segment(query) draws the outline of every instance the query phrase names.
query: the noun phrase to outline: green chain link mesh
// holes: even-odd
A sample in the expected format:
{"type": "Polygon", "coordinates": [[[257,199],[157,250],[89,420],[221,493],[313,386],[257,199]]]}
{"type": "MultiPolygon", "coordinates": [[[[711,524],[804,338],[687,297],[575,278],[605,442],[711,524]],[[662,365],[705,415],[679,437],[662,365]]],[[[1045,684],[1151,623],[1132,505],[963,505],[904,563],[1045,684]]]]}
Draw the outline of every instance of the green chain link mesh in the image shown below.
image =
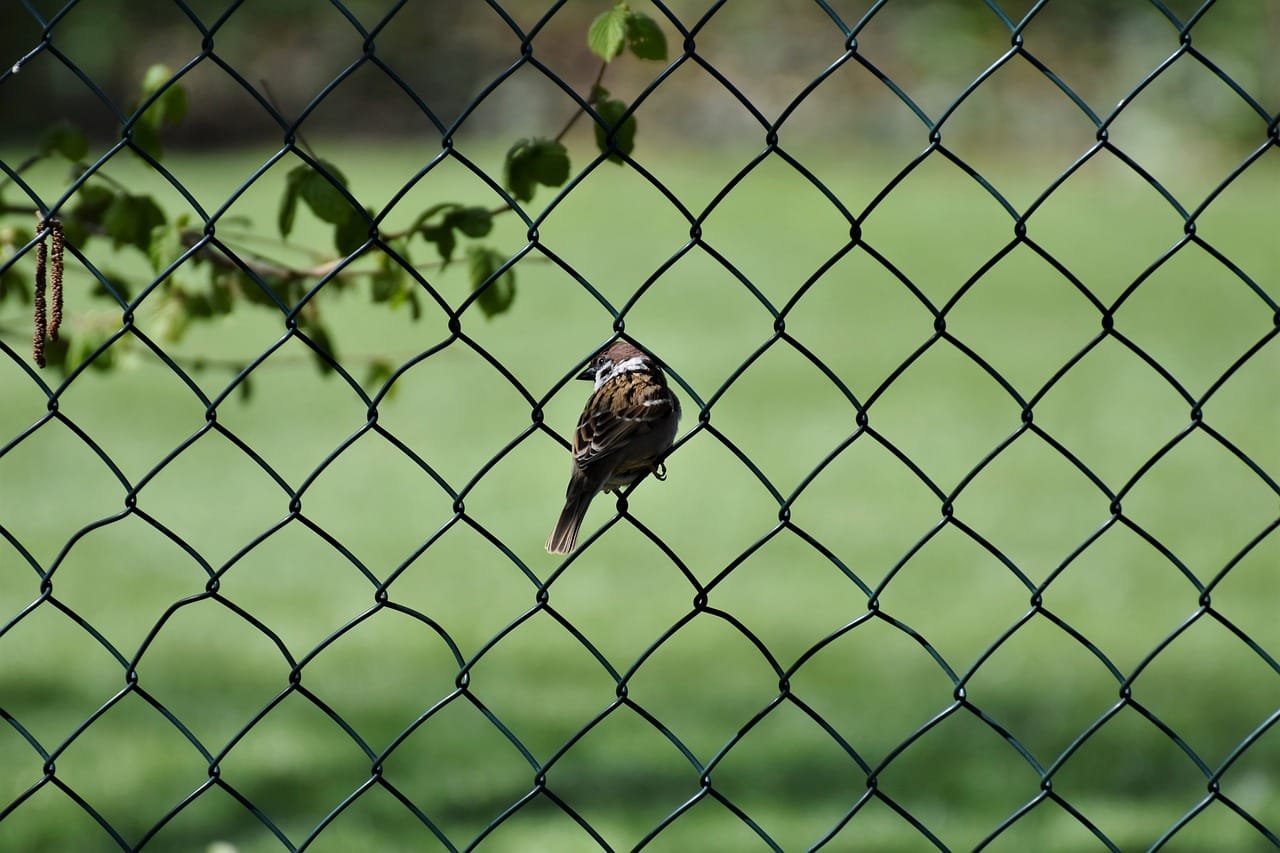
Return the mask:
{"type": "MultiPolygon", "coordinates": [[[[418,160],[385,201],[352,185],[378,221],[440,174],[518,209],[510,263],[525,276],[511,314],[483,320],[471,295],[413,270],[428,317],[405,331],[351,312],[375,340],[417,341],[417,349],[368,389],[290,303],[230,373],[168,351],[142,319],[182,262],[129,297],[96,254],[68,242],[68,323],[93,279],[120,296],[108,336],[64,378],[34,368],[22,337],[6,324],[0,422],[0,847],[5,837],[78,838],[76,849],[191,849],[223,838],[242,849],[1263,849],[1280,844],[1274,205],[1241,214],[1237,190],[1275,179],[1278,92],[1215,49],[1264,34],[1234,31],[1228,3],[1133,2],[1144,27],[1114,34],[1105,82],[1071,75],[1102,54],[1109,3],[1084,4],[1102,23],[1087,34],[1055,20],[1069,1],[778,3],[770,13],[813,26],[800,56],[721,26],[751,4],[639,2],[668,34],[667,63],[637,71],[636,115],[647,121],[623,166],[588,164],[559,191],[522,206],[467,133],[510,109],[522,123],[511,136],[548,132],[505,93],[521,81],[545,84],[541,104],[583,102],[590,77],[545,46],[584,11],[566,3],[466,2],[496,64],[479,86],[400,75],[390,47],[455,24],[458,5],[314,2],[344,19],[312,52],[333,78],[292,114],[264,84],[223,56],[273,27],[265,3],[172,1],[166,26],[193,45],[177,78],[229,81],[243,110],[223,119],[270,134],[278,148],[249,164],[227,161],[231,193],[186,180],[180,160],[146,167],[204,239],[248,271],[255,259],[236,253],[237,206],[288,167],[309,158],[300,134],[351,81],[377,78],[402,92],[403,116],[349,115],[374,127],[416,121],[418,160]],[[635,334],[667,362],[686,406],[669,479],[595,507],[584,549],[554,562],[508,520],[526,500],[550,526],[568,467],[561,449],[583,395],[568,379],[578,364],[613,333],[635,334]],[[1176,123],[1159,126],[1142,107],[1176,78],[1173,115],[1236,147],[1212,179],[1188,168],[1176,123]],[[591,258],[557,222],[558,211],[585,204],[613,240],[609,263],[591,258]],[[941,48],[964,6],[985,15],[965,65],[941,48]],[[84,369],[131,341],[145,363],[141,381],[84,369]],[[445,390],[471,386],[506,418],[481,430],[445,390]],[[529,330],[521,316],[595,316],[589,335],[529,330]],[[328,361],[332,375],[312,383],[310,364],[272,380],[271,368],[298,353],[328,361]],[[676,224],[628,219],[629,197],[655,197],[676,224]],[[1017,151],[1051,113],[1062,149],[1017,151]],[[706,102],[695,132],[652,119],[706,102]],[[867,136],[910,140],[897,160],[866,152],[867,136]],[[1010,192],[1005,170],[1020,155],[1034,192],[1010,192]],[[155,407],[182,400],[177,433],[150,420],[155,407]],[[1030,119],[999,108],[1011,76],[1030,119]],[[775,275],[769,257],[804,258],[808,272],[775,275]],[[1088,197],[1087,221],[1063,218],[1059,201],[1088,197]],[[726,234],[738,226],[759,244],[733,255],[726,234]],[[951,282],[931,281],[921,257],[939,255],[951,282]]],[[[84,70],[85,30],[114,4],[6,0],[5,21],[32,34],[0,79],[0,108],[49,66],[121,127],[131,125],[114,85],[84,70]]],[[[49,194],[1,148],[6,201],[56,216],[92,176],[136,152],[128,131],[96,152],[89,171],[49,194]]],[[[33,262],[39,240],[0,256],[0,273],[33,262]]],[[[328,299],[338,275],[310,280],[303,301],[328,299]]]]}

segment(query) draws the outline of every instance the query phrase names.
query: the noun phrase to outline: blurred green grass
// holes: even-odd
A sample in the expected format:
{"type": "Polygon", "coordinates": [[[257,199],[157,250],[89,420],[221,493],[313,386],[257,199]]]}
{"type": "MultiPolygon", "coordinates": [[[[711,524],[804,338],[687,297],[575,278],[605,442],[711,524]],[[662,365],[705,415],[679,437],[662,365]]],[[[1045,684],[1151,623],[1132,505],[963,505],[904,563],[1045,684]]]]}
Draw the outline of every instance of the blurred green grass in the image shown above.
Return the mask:
{"type": "MultiPolygon", "coordinates": [[[[385,608],[343,632],[375,605],[373,584],[309,526],[325,530],[377,579],[399,571],[388,598],[435,621],[468,660],[535,606],[536,584],[473,528],[458,523],[419,555],[416,551],[452,517],[452,500],[388,441],[368,432],[327,465],[301,497],[302,517],[245,550],[289,512],[286,493],[220,433],[207,431],[140,490],[136,514],[79,532],[124,510],[122,486],[72,432],[53,421],[0,458],[0,523],[44,566],[60,555],[53,595],[131,659],[145,642],[137,684],[217,754],[288,685],[289,666],[273,641],[212,600],[172,606],[204,590],[207,572],[142,513],[226,571],[220,594],[271,628],[297,661],[331,640],[303,669],[301,683],[378,752],[453,690],[459,667],[444,640],[423,622],[385,608]]],[[[948,494],[1021,423],[1020,405],[954,345],[940,340],[885,388],[881,383],[933,333],[933,316],[860,247],[820,278],[786,318],[786,330],[866,402],[871,428],[802,490],[791,518],[877,593],[880,611],[918,632],[957,674],[968,674],[966,698],[1047,766],[1119,701],[1119,685],[1092,653],[1029,605],[1030,593],[992,552],[949,524],[898,565],[942,518],[939,499],[885,446],[891,443],[948,494]]],[[[696,616],[655,650],[652,644],[691,611],[695,589],[662,552],[623,519],[555,578],[548,603],[622,673],[641,660],[626,693],[706,763],[778,695],[778,676],[742,630],[711,611],[696,616]]],[[[719,396],[735,367],[773,336],[774,319],[708,252],[692,250],[659,276],[625,322],[704,401],[717,396],[709,422],[787,496],[855,427],[855,409],[803,355],[778,341],[719,396]]],[[[867,597],[827,559],[788,531],[751,550],[777,524],[778,504],[712,432],[700,430],[671,458],[669,481],[639,488],[629,508],[710,591],[708,606],[734,616],[785,670],[823,639],[867,613],[867,597]]],[[[823,647],[790,677],[790,689],[875,768],[918,728],[954,707],[952,681],[917,640],[873,617],[823,647]]],[[[805,847],[832,830],[867,788],[865,773],[796,703],[782,701],[715,765],[712,783],[786,850],[805,847]]],[[[1039,584],[1109,519],[1109,499],[1045,442],[1028,432],[982,469],[954,498],[954,516],[1039,584]]],[[[1196,431],[1123,494],[1123,512],[1206,584],[1276,517],[1276,495],[1219,443],[1196,431]]],[[[876,778],[880,790],[954,849],[969,848],[1040,791],[1037,773],[989,727],[960,707],[901,752],[876,778]]],[[[1189,407],[1141,358],[1108,339],[1042,394],[1033,419],[1116,491],[1189,422],[1189,407]]],[[[1127,676],[1198,609],[1199,591],[1135,530],[1116,524],[1071,562],[1045,591],[1045,607],[1086,637],[1127,676]]],[[[1101,328],[1097,312],[1047,263],[1021,245],[978,281],[947,316],[947,330],[1030,400],[1101,328]]],[[[1278,674],[1221,622],[1202,617],[1142,669],[1132,695],[1214,769],[1280,705],[1278,674]]],[[[1155,271],[1116,314],[1116,328],[1162,363],[1197,398],[1274,324],[1270,310],[1194,245],[1155,271]]],[[[1148,846],[1205,796],[1206,778],[1166,734],[1129,706],[1107,721],[1054,776],[1053,791],[1125,850],[1148,846]]],[[[476,351],[456,342],[403,374],[377,421],[459,489],[529,424],[529,406],[476,351]]],[[[296,845],[368,778],[370,761],[333,719],[296,692],[271,709],[219,763],[220,779],[257,805],[296,845]]],[[[548,612],[536,612],[477,660],[468,691],[543,762],[614,703],[614,679],[548,612]]],[[[384,776],[460,847],[533,787],[534,770],[470,700],[460,696],[425,721],[385,760],[384,776]]],[[[1012,219],[965,175],[936,156],[907,178],[863,224],[863,239],[940,306],[1013,236],[1012,219]]],[[[57,757],[57,775],[132,842],[208,778],[207,761],[138,694],[110,708],[57,757]]],[[[699,790],[698,774],[660,732],[624,705],[603,718],[547,770],[547,785],[615,847],[627,848],[699,790]]],[[[1183,233],[1181,223],[1151,189],[1117,163],[1097,160],[1073,178],[1028,221],[1028,235],[1108,303],[1183,233]]],[[[752,171],[705,220],[702,237],[779,307],[848,240],[848,226],[823,197],[778,157],[752,171]]],[[[539,224],[540,240],[619,306],[688,241],[688,224],[636,173],[603,166],[539,224]]],[[[46,602],[0,638],[0,706],[50,750],[126,685],[122,666],[65,614],[46,602]]],[[[296,488],[366,421],[364,403],[338,379],[321,377],[295,340],[254,371],[252,398],[222,403],[216,417],[296,488]]],[[[60,398],[59,411],[91,436],[135,483],[205,424],[205,406],[156,358],[142,352],[125,371],[83,373],[60,398]]],[[[521,263],[513,312],[490,321],[468,315],[462,329],[539,398],[611,333],[612,318],[557,266],[531,258],[521,263]]],[[[541,546],[560,503],[568,460],[554,440],[536,432],[504,456],[465,497],[466,513],[544,580],[558,568],[541,546]]],[[[1280,268],[1267,159],[1217,199],[1196,232],[1265,286],[1280,268]]],[[[1203,419],[1269,473],[1280,469],[1273,385],[1280,349],[1269,344],[1208,400],[1203,419]]],[[[318,296],[355,377],[369,355],[405,360],[449,337],[441,315],[417,323],[349,294],[318,296]]],[[[434,838],[392,795],[374,786],[341,812],[309,850],[429,849],[434,838]]],[[[49,785],[0,822],[0,849],[115,849],[106,835],[63,794],[49,785]]],[[[1275,655],[1275,536],[1245,555],[1213,590],[1213,610],[1275,655]]],[[[154,849],[187,850],[224,840],[247,852],[281,846],[231,795],[211,788],[155,835],[154,849]]],[[[1230,767],[1221,790],[1277,832],[1279,735],[1269,732],[1230,767]]],[[[885,152],[860,160],[818,149],[797,154],[856,213],[910,157],[885,152]]],[[[589,849],[591,838],[549,802],[536,800],[492,833],[484,850],[589,849]]],[[[429,155],[391,146],[331,152],[364,202],[382,205],[429,155]]],[[[656,838],[656,850],[763,848],[731,811],[706,798],[656,838]]],[[[262,310],[193,331],[175,353],[247,361],[281,336],[282,323],[262,310]]],[[[644,164],[697,211],[749,160],[750,151],[711,157],[657,155],[644,164]]],[[[1101,845],[1063,809],[1046,801],[999,838],[995,849],[1089,850],[1101,845]]],[[[918,850],[923,838],[883,802],[871,801],[832,842],[833,849],[918,850]]],[[[171,170],[206,205],[229,195],[265,154],[174,157],[171,170]]],[[[1176,836],[1182,849],[1263,850],[1262,836],[1217,803],[1176,836]]],[[[12,363],[0,369],[0,440],[8,441],[43,416],[46,400],[12,363]]],[[[485,198],[475,176],[452,164],[429,174],[388,220],[392,228],[435,200],[485,198]]],[[[0,804],[39,781],[43,762],[11,726],[0,727],[0,804]]],[[[994,164],[988,177],[1018,205],[1027,205],[1070,158],[994,164]]],[[[0,545],[0,615],[16,614],[38,595],[37,576],[9,544],[0,545]]],[[[231,209],[271,229],[280,168],[231,209]]],[[[585,390],[572,382],[546,404],[546,422],[563,434],[574,424],[585,390]]],[[[154,177],[111,165],[116,178],[160,192],[172,212],[184,203],[154,177]]],[[[465,275],[454,269],[437,279],[455,305],[465,294],[465,275]]],[[[218,395],[231,376],[215,369],[194,375],[207,395],[218,395]]],[[[525,228],[508,216],[494,242],[514,251],[525,228]]],[[[72,269],[68,313],[82,311],[84,276],[72,269]]],[[[476,146],[479,166],[496,170],[502,151],[476,146]]],[[[685,430],[696,430],[698,407],[685,391],[685,430]]],[[[587,519],[592,530],[612,517],[604,499],[587,519]]]]}

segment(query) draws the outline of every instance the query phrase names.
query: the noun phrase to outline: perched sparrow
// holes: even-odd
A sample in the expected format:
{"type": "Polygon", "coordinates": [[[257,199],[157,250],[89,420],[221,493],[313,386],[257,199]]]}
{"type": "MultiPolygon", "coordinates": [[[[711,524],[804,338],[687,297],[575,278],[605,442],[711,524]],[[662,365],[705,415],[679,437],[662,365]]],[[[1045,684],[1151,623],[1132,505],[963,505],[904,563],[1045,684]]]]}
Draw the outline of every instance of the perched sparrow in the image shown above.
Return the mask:
{"type": "Polygon", "coordinates": [[[572,443],[573,463],[564,509],[545,546],[550,553],[568,554],[575,548],[579,530],[594,495],[629,485],[649,473],[658,471],[662,458],[674,441],[681,407],[655,360],[625,340],[618,340],[600,352],[578,379],[594,380],[595,388],[579,420],[572,443]]]}

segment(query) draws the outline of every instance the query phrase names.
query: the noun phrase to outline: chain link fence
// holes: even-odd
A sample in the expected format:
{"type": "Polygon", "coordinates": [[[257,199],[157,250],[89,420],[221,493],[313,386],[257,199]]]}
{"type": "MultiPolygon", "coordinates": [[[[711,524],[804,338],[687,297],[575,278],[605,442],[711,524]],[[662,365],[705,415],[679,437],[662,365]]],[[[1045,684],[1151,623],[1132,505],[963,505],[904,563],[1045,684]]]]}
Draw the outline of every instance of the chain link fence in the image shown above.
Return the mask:
{"type": "Polygon", "coordinates": [[[1229,4],[1040,2],[542,3],[320,3],[325,28],[294,30],[254,3],[172,0],[153,9],[176,59],[132,101],[89,60],[102,3],[9,1],[5,19],[30,40],[0,76],[5,123],[31,87],[79,104],[114,137],[55,130],[36,148],[3,142],[3,412],[0,436],[0,847],[7,849],[1266,849],[1280,844],[1280,665],[1276,660],[1276,274],[1276,82],[1239,47],[1280,21],[1264,3],[1251,31],[1229,4]],[[569,436],[586,393],[571,381],[596,349],[624,334],[662,358],[685,411],[667,479],[597,499],[576,554],[552,559],[540,547],[560,505],[569,436]],[[160,156],[205,79],[222,86],[218,120],[268,129],[271,151],[160,156]],[[275,41],[324,82],[294,105],[296,79],[258,80],[258,50],[275,41]],[[470,38],[485,60],[410,74],[412,46],[470,38]],[[328,143],[326,133],[419,121],[411,142],[328,143]],[[576,162],[559,178],[561,140],[576,162]],[[76,161],[53,169],[32,150],[76,161]]]}

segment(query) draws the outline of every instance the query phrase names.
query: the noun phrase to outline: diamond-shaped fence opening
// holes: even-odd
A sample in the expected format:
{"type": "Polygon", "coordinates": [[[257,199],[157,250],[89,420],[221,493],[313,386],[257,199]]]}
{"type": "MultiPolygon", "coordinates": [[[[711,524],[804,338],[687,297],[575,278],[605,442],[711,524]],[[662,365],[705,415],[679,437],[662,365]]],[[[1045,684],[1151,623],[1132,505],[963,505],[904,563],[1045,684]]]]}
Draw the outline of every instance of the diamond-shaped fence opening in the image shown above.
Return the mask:
{"type": "Polygon", "coordinates": [[[9,0],[0,48],[0,530],[0,850],[603,849],[1259,849],[1280,845],[1280,638],[1276,628],[1278,284],[1274,191],[1280,82],[1269,54],[1280,8],[1268,3],[1029,0],[711,2],[480,0],[464,3],[9,0]],[[544,553],[586,387],[573,381],[597,350],[622,336],[660,359],[685,414],[662,473],[596,499],[572,555],[544,553]]]}

